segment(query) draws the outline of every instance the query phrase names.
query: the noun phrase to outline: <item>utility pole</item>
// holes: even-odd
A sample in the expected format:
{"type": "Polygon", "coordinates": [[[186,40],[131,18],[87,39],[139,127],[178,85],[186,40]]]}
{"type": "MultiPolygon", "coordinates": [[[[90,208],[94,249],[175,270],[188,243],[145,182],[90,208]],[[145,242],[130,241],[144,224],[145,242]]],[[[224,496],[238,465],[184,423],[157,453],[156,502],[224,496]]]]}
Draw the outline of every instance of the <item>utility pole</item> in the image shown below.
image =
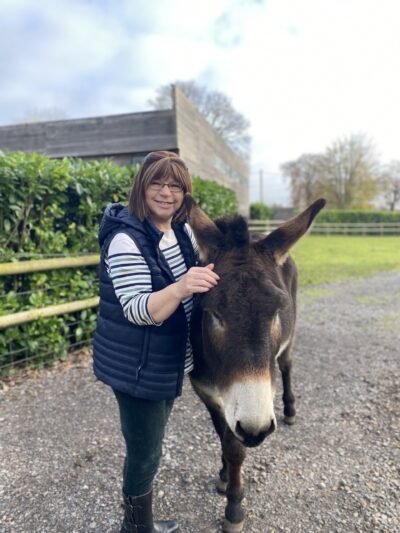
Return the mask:
{"type": "Polygon", "coordinates": [[[263,196],[264,198],[263,187],[263,171],[264,170],[260,169],[259,174],[259,186],[260,202],[264,203],[263,196]]]}

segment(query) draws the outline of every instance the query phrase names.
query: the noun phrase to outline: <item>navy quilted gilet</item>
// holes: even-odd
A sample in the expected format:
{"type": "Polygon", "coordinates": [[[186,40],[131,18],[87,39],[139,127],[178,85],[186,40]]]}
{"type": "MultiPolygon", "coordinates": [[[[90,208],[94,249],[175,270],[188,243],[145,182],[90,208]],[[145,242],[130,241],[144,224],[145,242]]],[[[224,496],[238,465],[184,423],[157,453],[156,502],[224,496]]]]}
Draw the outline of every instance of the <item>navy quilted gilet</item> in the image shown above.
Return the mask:
{"type": "MultiPolygon", "coordinates": [[[[115,294],[112,282],[107,272],[104,259],[111,241],[115,234],[122,232],[128,235],[133,239],[150,269],[153,291],[158,291],[175,282],[167,262],[159,249],[159,244],[162,234],[149,220],[141,221],[137,218],[128,214],[127,208],[117,204],[111,204],[106,210],[100,227],[99,238],[101,249],[100,274],[100,307],[93,347],[93,366],[96,377],[115,389],[139,398],[152,400],[171,399],[181,395],[188,328],[185,313],[182,303],[177,309],[161,326],[137,326],[125,318],[121,305],[115,294]]],[[[195,265],[196,260],[191,241],[185,230],[183,222],[172,225],[188,269],[195,265]]]]}

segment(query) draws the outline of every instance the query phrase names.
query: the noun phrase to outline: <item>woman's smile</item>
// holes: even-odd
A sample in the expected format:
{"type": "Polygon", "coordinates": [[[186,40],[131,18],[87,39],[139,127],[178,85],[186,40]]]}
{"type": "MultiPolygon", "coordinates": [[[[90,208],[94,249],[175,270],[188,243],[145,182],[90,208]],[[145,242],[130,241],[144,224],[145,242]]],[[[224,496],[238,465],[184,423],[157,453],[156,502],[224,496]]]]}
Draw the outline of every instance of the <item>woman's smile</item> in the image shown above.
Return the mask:
{"type": "Polygon", "coordinates": [[[175,212],[177,208],[176,201],[172,200],[174,199],[168,200],[164,200],[154,198],[148,201],[148,205],[153,215],[157,213],[165,213],[168,217],[172,217],[175,212]]]}
{"type": "Polygon", "coordinates": [[[167,208],[174,205],[175,202],[168,202],[164,200],[153,200],[162,207],[167,208]]]}

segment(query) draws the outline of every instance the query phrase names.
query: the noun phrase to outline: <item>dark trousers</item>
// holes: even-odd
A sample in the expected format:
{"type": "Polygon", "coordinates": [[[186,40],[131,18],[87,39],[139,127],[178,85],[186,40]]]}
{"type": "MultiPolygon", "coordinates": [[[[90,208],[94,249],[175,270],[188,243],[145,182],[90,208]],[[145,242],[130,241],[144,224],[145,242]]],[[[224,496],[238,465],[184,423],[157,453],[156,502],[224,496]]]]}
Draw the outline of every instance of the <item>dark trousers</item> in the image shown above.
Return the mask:
{"type": "Polygon", "coordinates": [[[162,444],[166,426],[174,401],[170,400],[153,401],[135,398],[127,394],[113,390],[119,405],[121,428],[126,444],[126,454],[124,466],[123,485],[124,495],[139,496],[146,494],[152,490],[153,480],[157,472],[162,453],[162,444]]]}

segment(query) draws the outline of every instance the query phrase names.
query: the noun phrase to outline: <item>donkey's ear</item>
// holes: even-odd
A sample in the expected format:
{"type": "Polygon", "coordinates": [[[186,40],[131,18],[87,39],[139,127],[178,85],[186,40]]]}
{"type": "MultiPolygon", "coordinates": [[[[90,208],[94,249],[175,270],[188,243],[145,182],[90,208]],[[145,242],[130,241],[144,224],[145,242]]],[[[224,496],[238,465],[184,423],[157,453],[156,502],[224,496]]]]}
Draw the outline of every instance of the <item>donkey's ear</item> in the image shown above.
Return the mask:
{"type": "Polygon", "coordinates": [[[216,256],[219,250],[223,245],[223,234],[215,224],[197,204],[192,196],[187,192],[184,198],[184,202],[190,225],[193,231],[194,235],[199,247],[200,255],[200,260],[203,262],[211,262],[216,256]]]}
{"type": "Polygon", "coordinates": [[[326,204],[326,199],[320,198],[312,204],[305,210],[297,216],[288,221],[269,234],[268,236],[256,243],[256,249],[262,253],[267,253],[273,256],[278,265],[283,265],[287,258],[291,247],[306,233],[315,217],[318,213],[326,204]]]}

